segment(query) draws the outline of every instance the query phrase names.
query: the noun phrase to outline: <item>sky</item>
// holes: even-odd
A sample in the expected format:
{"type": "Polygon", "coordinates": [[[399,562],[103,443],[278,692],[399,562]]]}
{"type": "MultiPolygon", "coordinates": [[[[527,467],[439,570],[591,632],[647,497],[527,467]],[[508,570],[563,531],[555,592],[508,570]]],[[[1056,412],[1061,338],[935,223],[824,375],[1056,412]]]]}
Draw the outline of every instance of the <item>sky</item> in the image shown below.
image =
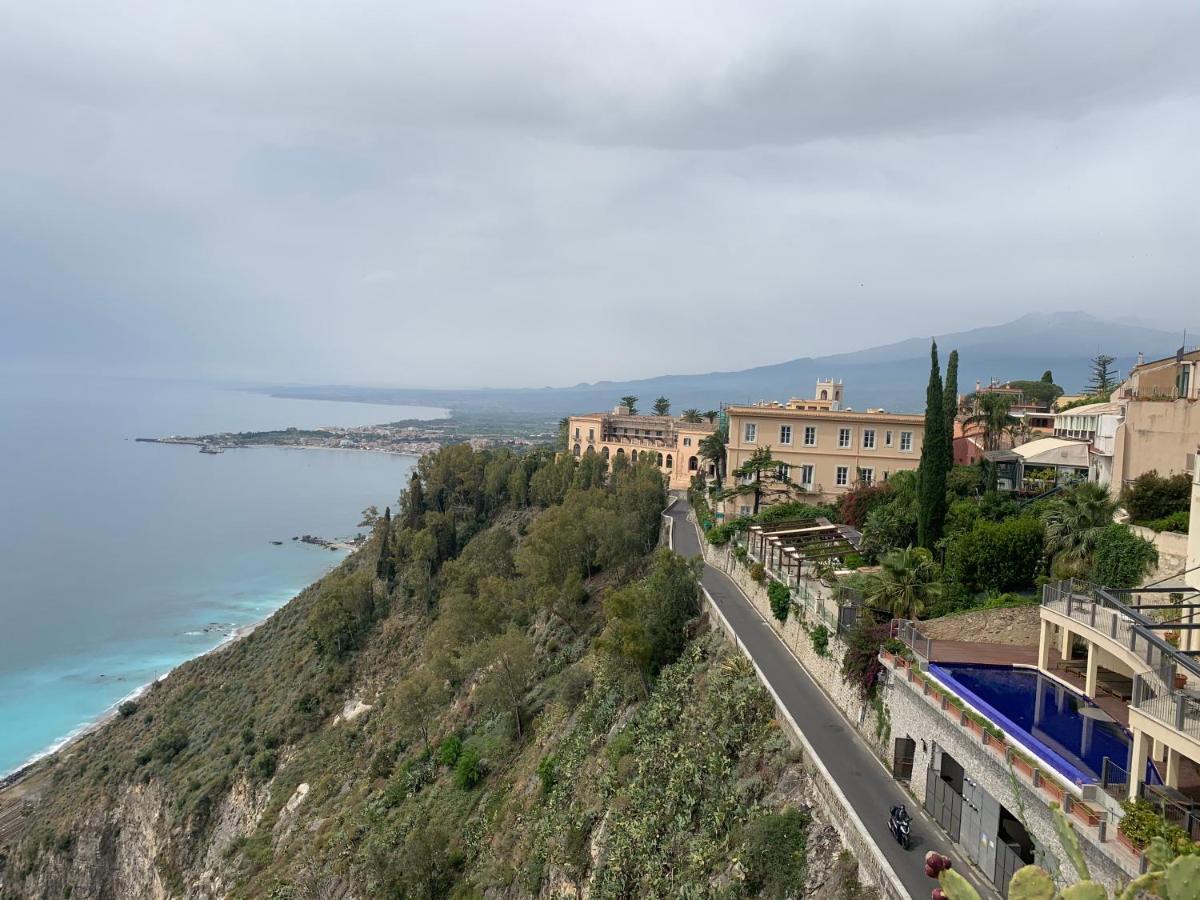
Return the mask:
{"type": "Polygon", "coordinates": [[[921,3],[535,2],[228,0],[84,3],[0,1],[0,367],[6,370],[409,386],[533,386],[745,367],[1007,321],[1029,312],[1077,309],[1172,330],[1196,306],[1200,117],[1200,3],[930,0],[921,3]]]}

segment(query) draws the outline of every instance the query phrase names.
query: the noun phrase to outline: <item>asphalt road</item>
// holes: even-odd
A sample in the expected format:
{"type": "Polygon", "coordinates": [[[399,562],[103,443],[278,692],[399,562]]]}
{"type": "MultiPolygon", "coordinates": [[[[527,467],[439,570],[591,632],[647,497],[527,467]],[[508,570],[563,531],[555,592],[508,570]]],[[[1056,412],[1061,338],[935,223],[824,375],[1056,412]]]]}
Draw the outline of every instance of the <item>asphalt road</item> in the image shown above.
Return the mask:
{"type": "MultiPolygon", "coordinates": [[[[705,565],[701,581],[734,630],[745,651],[749,653],[796,722],[911,896],[926,899],[937,884],[923,874],[923,857],[928,850],[933,849],[952,858],[955,869],[968,878],[984,898],[999,896],[989,883],[985,883],[913,797],[896,782],[842,714],[731,579],[718,569],[705,565]],[[906,852],[891,836],[887,826],[891,807],[905,802],[912,816],[912,848],[906,852]]],[[[674,550],[685,556],[701,556],[698,533],[687,517],[687,499],[679,497],[670,509],[674,550]]]]}

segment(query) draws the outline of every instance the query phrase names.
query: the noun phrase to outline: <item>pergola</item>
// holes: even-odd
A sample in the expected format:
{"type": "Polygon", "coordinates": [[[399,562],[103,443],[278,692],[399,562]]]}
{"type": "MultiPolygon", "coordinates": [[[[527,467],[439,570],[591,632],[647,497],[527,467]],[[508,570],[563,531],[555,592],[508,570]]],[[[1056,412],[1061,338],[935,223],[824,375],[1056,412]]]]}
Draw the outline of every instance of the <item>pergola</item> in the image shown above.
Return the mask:
{"type": "Polygon", "coordinates": [[[861,543],[861,533],[848,526],[831,523],[826,517],[813,520],[798,520],[756,524],[750,526],[747,535],[748,547],[765,565],[788,575],[800,576],[803,565],[833,558],[839,558],[858,551],[861,543]]]}

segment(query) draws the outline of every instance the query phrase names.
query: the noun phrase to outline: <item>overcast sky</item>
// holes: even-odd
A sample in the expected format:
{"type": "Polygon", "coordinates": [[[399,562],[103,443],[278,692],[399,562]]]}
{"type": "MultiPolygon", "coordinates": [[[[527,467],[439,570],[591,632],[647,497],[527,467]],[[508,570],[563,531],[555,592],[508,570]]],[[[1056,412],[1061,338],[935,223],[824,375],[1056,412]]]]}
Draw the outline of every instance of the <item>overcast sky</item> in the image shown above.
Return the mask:
{"type": "Polygon", "coordinates": [[[1008,320],[1029,311],[1078,309],[1174,328],[1196,306],[1200,236],[1200,2],[970,2],[873,3],[529,2],[79,2],[0,0],[0,352],[7,367],[267,380],[433,386],[558,384],[748,366],[1008,320]]]}

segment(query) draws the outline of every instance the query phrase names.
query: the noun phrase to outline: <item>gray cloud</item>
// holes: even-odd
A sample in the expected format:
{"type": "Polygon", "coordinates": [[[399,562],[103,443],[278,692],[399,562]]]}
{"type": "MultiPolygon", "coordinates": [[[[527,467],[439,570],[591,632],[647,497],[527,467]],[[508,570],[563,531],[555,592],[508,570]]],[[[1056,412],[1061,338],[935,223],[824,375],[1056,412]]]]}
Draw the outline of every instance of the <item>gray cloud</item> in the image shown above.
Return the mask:
{"type": "Polygon", "coordinates": [[[0,356],[11,365],[278,380],[331,380],[420,385],[546,384],[750,365],[1005,320],[1029,311],[1075,308],[1175,327],[1192,309],[1199,178],[1190,156],[1200,134],[1200,59],[1193,50],[1200,8],[1187,4],[945,2],[910,7],[849,2],[832,11],[787,4],[423,4],[241,3],[29,4],[0,11],[0,167],[0,356]]]}

